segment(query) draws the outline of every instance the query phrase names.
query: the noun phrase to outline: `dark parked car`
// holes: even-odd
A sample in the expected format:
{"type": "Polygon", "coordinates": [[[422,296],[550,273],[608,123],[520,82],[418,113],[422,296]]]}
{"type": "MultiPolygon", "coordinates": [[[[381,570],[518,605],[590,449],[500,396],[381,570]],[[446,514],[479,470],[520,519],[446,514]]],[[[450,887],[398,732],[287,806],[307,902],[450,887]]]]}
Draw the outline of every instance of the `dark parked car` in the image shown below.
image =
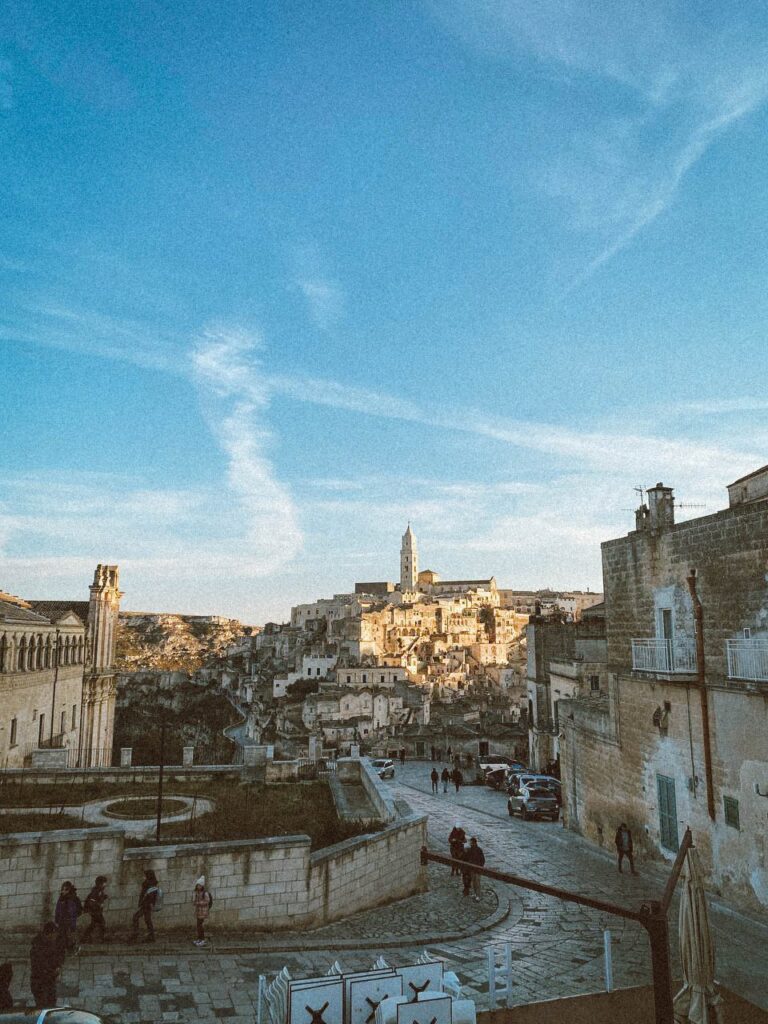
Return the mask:
{"type": "Polygon", "coordinates": [[[485,784],[495,789],[499,789],[506,783],[507,769],[505,768],[495,768],[485,773],[485,784]]]}
{"type": "Polygon", "coordinates": [[[508,812],[510,816],[518,812],[523,820],[530,818],[543,818],[555,821],[559,818],[559,805],[551,790],[538,786],[534,781],[521,786],[517,794],[513,794],[508,797],[508,812]]]}

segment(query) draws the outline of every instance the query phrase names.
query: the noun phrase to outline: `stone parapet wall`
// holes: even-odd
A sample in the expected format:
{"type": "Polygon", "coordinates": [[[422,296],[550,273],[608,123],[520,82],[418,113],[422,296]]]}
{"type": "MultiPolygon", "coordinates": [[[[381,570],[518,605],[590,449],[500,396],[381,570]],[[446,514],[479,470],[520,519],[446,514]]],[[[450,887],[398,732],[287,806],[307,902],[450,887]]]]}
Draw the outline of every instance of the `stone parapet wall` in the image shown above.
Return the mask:
{"type": "MultiPolygon", "coordinates": [[[[68,769],[39,768],[27,769],[7,769],[2,772],[2,783],[11,786],[19,784],[28,785],[45,785],[60,784],[64,785],[129,783],[134,784],[157,784],[159,772],[158,766],[143,767],[68,769]]],[[[167,782],[200,782],[231,779],[239,782],[243,775],[243,766],[236,765],[190,766],[173,766],[165,765],[163,779],[167,782]]],[[[0,784],[0,798],[3,792],[0,784]]]]}
{"type": "Polygon", "coordinates": [[[386,786],[368,761],[355,758],[345,758],[337,760],[337,777],[341,783],[356,783],[362,786],[374,810],[376,819],[383,822],[393,822],[396,817],[395,805],[386,786]]]}
{"type": "Polygon", "coordinates": [[[206,844],[185,844],[125,849],[121,828],[58,831],[7,835],[0,840],[0,913],[6,930],[33,930],[52,917],[62,881],[71,880],[84,898],[98,873],[108,875],[110,898],[106,911],[109,928],[127,927],[134,911],[145,868],[155,869],[165,894],[163,909],[156,920],[157,928],[193,927],[192,893],[195,879],[204,873],[215,898],[211,925],[230,931],[249,930],[268,931],[300,927],[314,927],[426,889],[426,874],[420,863],[420,851],[426,840],[426,818],[409,814],[376,834],[359,837],[311,854],[309,836],[296,836],[206,844]]]}

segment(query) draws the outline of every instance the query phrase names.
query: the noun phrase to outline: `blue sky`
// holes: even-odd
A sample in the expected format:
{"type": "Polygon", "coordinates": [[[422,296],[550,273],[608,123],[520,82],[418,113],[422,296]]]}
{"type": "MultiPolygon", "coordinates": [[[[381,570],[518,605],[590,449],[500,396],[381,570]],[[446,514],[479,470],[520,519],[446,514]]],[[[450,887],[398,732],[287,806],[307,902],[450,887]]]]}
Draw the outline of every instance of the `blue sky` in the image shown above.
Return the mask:
{"type": "Polygon", "coordinates": [[[422,564],[452,576],[494,574],[505,587],[601,587],[599,542],[629,530],[636,485],[672,484],[680,500],[713,511],[725,504],[724,484],[768,461],[767,248],[768,7],[759,2],[622,4],[576,0],[239,3],[11,2],[0,7],[0,295],[2,458],[0,462],[0,588],[36,597],[83,594],[97,560],[121,564],[126,608],[228,613],[252,622],[285,618],[291,604],[348,589],[355,579],[396,578],[400,535],[409,519],[419,539],[422,564]]]}

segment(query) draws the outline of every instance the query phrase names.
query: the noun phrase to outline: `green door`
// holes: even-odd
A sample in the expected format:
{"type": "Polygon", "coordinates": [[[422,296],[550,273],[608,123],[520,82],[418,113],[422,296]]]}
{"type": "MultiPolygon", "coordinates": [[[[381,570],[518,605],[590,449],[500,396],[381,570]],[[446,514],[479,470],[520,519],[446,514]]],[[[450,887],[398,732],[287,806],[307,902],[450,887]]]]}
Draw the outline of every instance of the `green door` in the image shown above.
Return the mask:
{"type": "Polygon", "coordinates": [[[660,837],[662,847],[671,852],[677,852],[679,848],[678,831],[675,791],[675,782],[673,778],[657,774],[657,782],[660,828],[660,837]]]}

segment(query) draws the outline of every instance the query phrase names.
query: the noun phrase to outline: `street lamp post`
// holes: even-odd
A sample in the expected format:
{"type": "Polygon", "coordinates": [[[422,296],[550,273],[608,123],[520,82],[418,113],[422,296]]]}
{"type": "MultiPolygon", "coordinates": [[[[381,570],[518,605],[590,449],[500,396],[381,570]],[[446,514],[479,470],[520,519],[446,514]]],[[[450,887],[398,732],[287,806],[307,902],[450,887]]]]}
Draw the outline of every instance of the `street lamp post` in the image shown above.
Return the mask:
{"type": "Polygon", "coordinates": [[[161,724],[160,741],[160,749],[158,785],[157,811],[156,832],[156,844],[160,843],[162,812],[163,781],[164,767],[165,730],[166,726],[164,719],[161,724]]]}

